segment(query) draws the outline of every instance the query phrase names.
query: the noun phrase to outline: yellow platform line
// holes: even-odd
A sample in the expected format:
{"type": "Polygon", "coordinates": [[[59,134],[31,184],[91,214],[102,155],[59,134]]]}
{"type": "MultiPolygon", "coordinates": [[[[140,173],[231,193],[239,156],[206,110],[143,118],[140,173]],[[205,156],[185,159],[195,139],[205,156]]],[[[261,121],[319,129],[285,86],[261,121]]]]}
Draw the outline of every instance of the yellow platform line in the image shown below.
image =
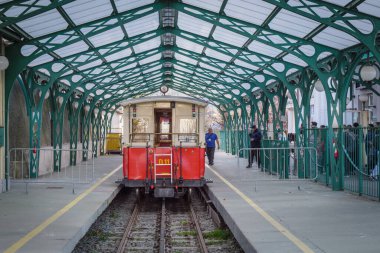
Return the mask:
{"type": "Polygon", "coordinates": [[[47,219],[15,243],[4,251],[4,253],[12,253],[16,252],[32,239],[40,233],[45,229],[52,223],[55,221],[72,208],[93,191],[100,185],[109,178],[123,166],[121,165],[102,178],[100,179],[93,185],[68,204],[47,219]]]}
{"type": "Polygon", "coordinates": [[[301,250],[302,252],[307,253],[313,253],[315,252],[311,249],[303,242],[297,237],[271,216],[252,200],[247,196],[243,193],[226,179],[213,169],[209,166],[206,165],[209,170],[211,171],[230,188],[237,194],[246,202],[253,208],[266,220],[282,234],[287,238],[301,250]]]}

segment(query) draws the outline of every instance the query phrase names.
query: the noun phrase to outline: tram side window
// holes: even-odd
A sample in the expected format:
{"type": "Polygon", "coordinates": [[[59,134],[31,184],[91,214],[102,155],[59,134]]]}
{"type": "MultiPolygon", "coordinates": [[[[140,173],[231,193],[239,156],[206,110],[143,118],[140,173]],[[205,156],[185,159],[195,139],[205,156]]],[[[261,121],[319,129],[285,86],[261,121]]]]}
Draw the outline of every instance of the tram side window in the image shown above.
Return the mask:
{"type": "Polygon", "coordinates": [[[132,119],[132,134],[133,132],[132,141],[135,142],[144,142],[149,141],[149,137],[150,137],[148,132],[149,120],[150,119],[144,118],[136,118],[132,119]]]}
{"type": "Polygon", "coordinates": [[[197,142],[197,133],[196,135],[197,129],[197,123],[196,119],[180,119],[179,124],[179,133],[180,133],[179,137],[179,141],[186,142],[197,142]]]}

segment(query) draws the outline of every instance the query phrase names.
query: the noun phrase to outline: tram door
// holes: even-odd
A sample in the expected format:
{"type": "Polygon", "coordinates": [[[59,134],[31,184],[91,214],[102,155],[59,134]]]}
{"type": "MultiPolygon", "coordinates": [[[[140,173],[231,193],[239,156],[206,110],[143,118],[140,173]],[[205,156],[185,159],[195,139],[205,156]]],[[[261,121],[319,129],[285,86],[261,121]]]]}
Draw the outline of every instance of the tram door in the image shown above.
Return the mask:
{"type": "Polygon", "coordinates": [[[172,128],[172,110],[170,109],[155,109],[155,134],[156,132],[155,139],[155,146],[162,147],[170,147],[172,144],[172,134],[171,136],[172,128]]]}

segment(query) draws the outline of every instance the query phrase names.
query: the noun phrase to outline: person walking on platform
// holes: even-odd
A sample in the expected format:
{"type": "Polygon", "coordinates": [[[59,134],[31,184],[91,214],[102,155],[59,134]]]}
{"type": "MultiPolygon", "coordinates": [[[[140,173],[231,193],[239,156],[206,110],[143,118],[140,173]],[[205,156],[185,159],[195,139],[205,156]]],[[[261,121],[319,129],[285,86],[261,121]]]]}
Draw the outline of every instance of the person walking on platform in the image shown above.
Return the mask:
{"type": "Polygon", "coordinates": [[[209,128],[208,131],[205,136],[206,144],[206,152],[209,164],[209,165],[213,165],[214,163],[215,144],[216,141],[219,150],[220,146],[219,141],[217,135],[214,133],[212,128],[209,128]]]}
{"type": "Polygon", "coordinates": [[[249,162],[247,167],[245,168],[251,168],[252,166],[253,160],[255,156],[257,163],[257,164],[260,169],[261,164],[260,157],[260,151],[262,135],[260,131],[256,126],[257,125],[252,125],[251,130],[250,134],[249,132],[250,143],[250,147],[252,148],[250,151],[248,162],[249,162]]]}

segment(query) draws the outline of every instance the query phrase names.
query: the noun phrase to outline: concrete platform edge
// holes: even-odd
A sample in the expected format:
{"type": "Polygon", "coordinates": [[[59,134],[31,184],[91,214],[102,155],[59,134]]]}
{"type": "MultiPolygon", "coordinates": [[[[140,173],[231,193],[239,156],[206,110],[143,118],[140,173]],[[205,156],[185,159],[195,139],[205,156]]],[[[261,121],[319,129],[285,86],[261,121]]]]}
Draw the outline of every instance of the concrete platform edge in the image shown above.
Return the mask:
{"type": "Polygon", "coordinates": [[[119,185],[110,195],[107,199],[104,200],[93,215],[89,217],[88,218],[82,227],[75,235],[72,239],[69,240],[67,244],[63,247],[63,251],[61,252],[67,253],[71,253],[74,249],[77,244],[80,240],[88,231],[91,226],[96,220],[103,212],[113,200],[123,187],[122,185],[119,185]]]}
{"type": "Polygon", "coordinates": [[[213,193],[206,184],[205,189],[210,199],[222,217],[237,241],[245,252],[256,253],[257,253],[257,251],[254,247],[249,241],[245,234],[244,234],[231,216],[220,201],[213,193]]]}

